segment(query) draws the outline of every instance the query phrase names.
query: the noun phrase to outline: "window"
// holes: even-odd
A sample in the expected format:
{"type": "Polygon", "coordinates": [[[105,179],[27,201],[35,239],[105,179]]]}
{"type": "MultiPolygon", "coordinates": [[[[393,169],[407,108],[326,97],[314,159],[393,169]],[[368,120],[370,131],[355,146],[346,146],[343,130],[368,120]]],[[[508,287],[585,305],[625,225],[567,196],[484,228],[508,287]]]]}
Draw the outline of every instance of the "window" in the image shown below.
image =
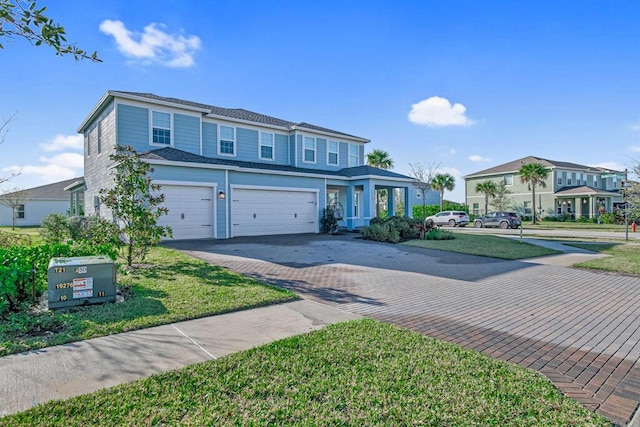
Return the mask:
{"type": "Polygon", "coordinates": [[[531,202],[529,201],[525,201],[524,204],[524,214],[527,215],[531,215],[532,210],[531,207],[531,202]]]}
{"type": "Polygon", "coordinates": [[[594,178],[593,182],[593,186],[594,188],[598,188],[598,182],[596,178],[594,178]]]}
{"type": "Polygon", "coordinates": [[[572,181],[571,177],[568,177],[567,180],[567,185],[570,186],[572,185],[572,181]]]}
{"type": "Polygon", "coordinates": [[[479,203],[473,203],[473,208],[472,213],[475,215],[479,215],[479,203]]]}
{"type": "Polygon", "coordinates": [[[351,167],[359,166],[359,146],[354,144],[350,144],[349,147],[349,153],[348,166],[351,167]]]}
{"type": "Polygon", "coordinates": [[[230,155],[235,155],[235,128],[226,126],[219,126],[219,154],[230,155]]]}
{"type": "Polygon", "coordinates": [[[102,139],[102,127],[101,122],[98,123],[97,132],[97,153],[99,154],[101,153],[102,139]]]}
{"type": "Polygon", "coordinates": [[[303,160],[304,162],[315,163],[316,161],[316,143],[315,138],[309,137],[304,137],[304,141],[303,160]]]}
{"type": "Polygon", "coordinates": [[[504,183],[508,186],[512,186],[513,184],[513,175],[505,175],[503,178],[504,183]]]}
{"type": "Polygon", "coordinates": [[[354,218],[358,218],[360,217],[361,205],[362,191],[355,191],[354,194],[354,204],[353,208],[354,218]]]}
{"type": "Polygon", "coordinates": [[[85,149],[87,157],[91,155],[91,148],[90,131],[87,131],[85,134],[85,143],[86,149],[85,149]]]}
{"type": "Polygon", "coordinates": [[[152,143],[158,144],[169,145],[171,144],[171,114],[162,112],[152,111],[152,143]]]}
{"type": "Polygon", "coordinates": [[[16,218],[19,219],[24,219],[25,217],[25,205],[23,204],[21,204],[16,206],[15,215],[16,218]]]}
{"type": "Polygon", "coordinates": [[[327,164],[330,165],[338,165],[338,149],[339,145],[337,141],[328,141],[327,152],[327,164]]]}
{"type": "Polygon", "coordinates": [[[260,137],[260,159],[274,160],[274,134],[261,132],[260,137]]]}
{"type": "Polygon", "coordinates": [[[557,184],[560,185],[562,185],[562,181],[563,181],[561,176],[558,176],[557,180],[557,184]]]}

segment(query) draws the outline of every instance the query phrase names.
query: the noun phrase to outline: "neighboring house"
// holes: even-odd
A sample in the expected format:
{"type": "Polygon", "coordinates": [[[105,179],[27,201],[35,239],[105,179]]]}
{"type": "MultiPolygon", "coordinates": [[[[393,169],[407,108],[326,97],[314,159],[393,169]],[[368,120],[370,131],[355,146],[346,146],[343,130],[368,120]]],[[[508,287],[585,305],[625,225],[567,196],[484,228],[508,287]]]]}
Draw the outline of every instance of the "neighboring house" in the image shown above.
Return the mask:
{"type": "MultiPolygon", "coordinates": [[[[111,215],[99,201],[99,190],[113,185],[109,155],[113,153],[116,144],[133,146],[143,160],[154,166],[153,181],[161,186],[169,214],[161,219],[161,224],[172,226],[174,238],[214,238],[291,233],[318,233],[321,210],[336,199],[345,210],[339,224],[351,230],[366,225],[375,213],[375,191],[383,189],[388,190],[399,189],[404,195],[404,215],[410,215],[412,205],[420,203],[410,177],[365,165],[364,155],[367,139],[306,123],[295,123],[241,109],[229,109],[145,93],[108,91],[77,129],[85,138],[84,181],[69,189],[72,193],[84,191],[85,214],[111,215]]],[[[392,215],[395,211],[395,198],[390,197],[388,208],[392,215]]]]}
{"type": "MultiPolygon", "coordinates": [[[[15,214],[16,216],[15,226],[39,226],[43,218],[52,213],[62,214],[66,214],[72,210],[74,206],[70,206],[70,198],[69,193],[64,189],[73,183],[81,179],[80,177],[72,179],[18,191],[19,196],[14,199],[17,203],[15,214]],[[21,198],[25,202],[20,202],[21,198]]],[[[13,220],[13,209],[4,203],[0,203],[0,226],[12,226],[13,220]]],[[[0,196],[0,200],[4,198],[11,201],[13,193],[9,193],[4,195],[0,196]]]]}
{"type": "Polygon", "coordinates": [[[510,197],[514,202],[514,207],[520,214],[531,215],[532,196],[528,186],[520,181],[519,170],[523,165],[538,162],[549,170],[545,188],[536,185],[536,209],[541,216],[570,214],[575,217],[596,217],[601,211],[612,212],[622,200],[621,187],[626,175],[622,172],[598,167],[585,166],[573,163],[549,160],[531,156],[523,158],[465,176],[465,187],[466,201],[472,214],[479,215],[484,213],[484,194],[475,192],[476,184],[488,180],[498,183],[503,181],[511,192],[510,197]]]}

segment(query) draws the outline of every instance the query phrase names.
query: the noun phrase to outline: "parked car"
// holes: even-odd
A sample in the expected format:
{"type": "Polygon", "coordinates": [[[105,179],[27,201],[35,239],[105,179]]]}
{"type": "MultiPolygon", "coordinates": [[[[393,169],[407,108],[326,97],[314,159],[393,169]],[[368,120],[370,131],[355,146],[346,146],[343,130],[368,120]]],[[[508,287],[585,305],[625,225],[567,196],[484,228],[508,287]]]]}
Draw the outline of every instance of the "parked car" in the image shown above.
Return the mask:
{"type": "Polygon", "coordinates": [[[463,227],[467,225],[470,221],[468,216],[466,212],[462,211],[442,211],[435,215],[430,216],[425,218],[425,222],[431,220],[436,225],[448,225],[452,227],[458,226],[463,227]]]}
{"type": "Polygon", "coordinates": [[[474,219],[474,225],[476,228],[491,227],[499,227],[503,229],[511,228],[515,229],[521,227],[521,218],[514,212],[492,212],[474,219]]]}

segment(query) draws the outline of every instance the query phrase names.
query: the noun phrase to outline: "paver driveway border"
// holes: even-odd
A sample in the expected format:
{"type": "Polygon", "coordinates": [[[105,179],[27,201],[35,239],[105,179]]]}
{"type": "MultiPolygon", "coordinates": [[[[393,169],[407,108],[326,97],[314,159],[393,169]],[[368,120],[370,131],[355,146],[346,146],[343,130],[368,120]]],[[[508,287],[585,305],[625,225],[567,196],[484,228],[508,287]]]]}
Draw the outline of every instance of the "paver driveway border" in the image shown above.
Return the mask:
{"type": "Polygon", "coordinates": [[[469,348],[540,372],[566,394],[622,426],[631,421],[640,401],[640,277],[569,268],[546,261],[507,261],[361,240],[352,236],[298,235],[279,236],[173,242],[166,244],[201,259],[288,289],[310,299],[339,307],[346,311],[388,322],[469,348]]]}

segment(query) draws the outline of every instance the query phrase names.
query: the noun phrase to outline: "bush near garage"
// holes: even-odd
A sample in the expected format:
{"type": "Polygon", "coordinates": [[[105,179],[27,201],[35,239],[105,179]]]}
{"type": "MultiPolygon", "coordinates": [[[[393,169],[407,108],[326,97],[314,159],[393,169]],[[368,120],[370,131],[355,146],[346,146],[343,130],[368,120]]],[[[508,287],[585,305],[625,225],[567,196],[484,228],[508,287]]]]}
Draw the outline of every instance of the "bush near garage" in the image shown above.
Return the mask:
{"type": "Polygon", "coordinates": [[[363,227],[361,233],[364,239],[385,242],[395,243],[421,238],[421,232],[424,228],[422,221],[418,219],[404,217],[395,216],[387,218],[372,218],[369,226],[363,227]]]}

